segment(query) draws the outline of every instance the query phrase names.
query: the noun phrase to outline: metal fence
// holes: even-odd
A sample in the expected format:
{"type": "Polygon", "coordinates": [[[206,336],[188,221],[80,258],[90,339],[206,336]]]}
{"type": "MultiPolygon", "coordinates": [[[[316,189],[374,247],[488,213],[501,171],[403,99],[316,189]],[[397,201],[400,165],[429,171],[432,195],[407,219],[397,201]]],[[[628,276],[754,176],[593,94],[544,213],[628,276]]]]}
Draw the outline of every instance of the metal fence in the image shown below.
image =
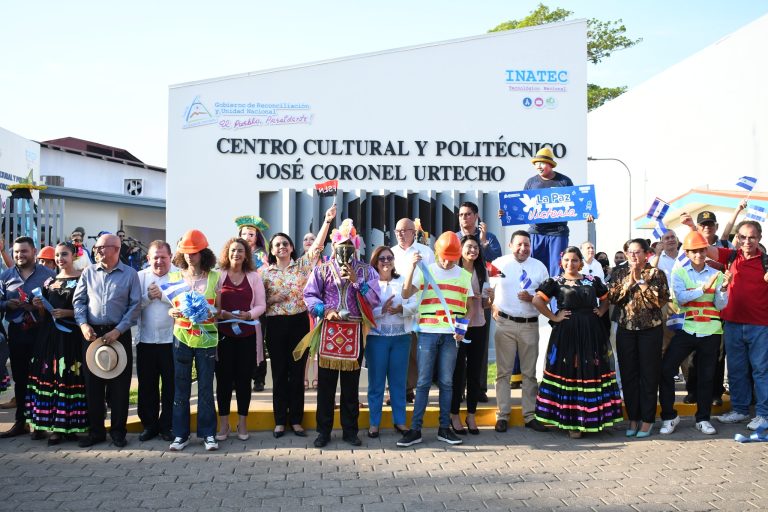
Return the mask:
{"type": "Polygon", "coordinates": [[[14,239],[20,236],[28,236],[32,238],[38,248],[48,245],[52,246],[61,241],[66,239],[67,235],[64,231],[64,211],[65,201],[61,199],[44,198],[35,203],[29,199],[7,198],[3,209],[1,226],[2,236],[5,246],[9,251],[14,239]]]}

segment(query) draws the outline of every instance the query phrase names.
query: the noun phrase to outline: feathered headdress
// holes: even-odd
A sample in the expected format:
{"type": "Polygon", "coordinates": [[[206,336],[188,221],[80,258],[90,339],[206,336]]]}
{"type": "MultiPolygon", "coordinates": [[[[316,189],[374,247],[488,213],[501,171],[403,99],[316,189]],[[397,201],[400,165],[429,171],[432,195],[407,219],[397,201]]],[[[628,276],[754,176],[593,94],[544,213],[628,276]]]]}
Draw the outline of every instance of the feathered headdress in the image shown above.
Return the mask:
{"type": "Polygon", "coordinates": [[[330,237],[333,244],[336,245],[340,244],[348,240],[353,244],[355,250],[359,250],[361,242],[351,219],[344,219],[340,226],[332,231],[330,237]]]}

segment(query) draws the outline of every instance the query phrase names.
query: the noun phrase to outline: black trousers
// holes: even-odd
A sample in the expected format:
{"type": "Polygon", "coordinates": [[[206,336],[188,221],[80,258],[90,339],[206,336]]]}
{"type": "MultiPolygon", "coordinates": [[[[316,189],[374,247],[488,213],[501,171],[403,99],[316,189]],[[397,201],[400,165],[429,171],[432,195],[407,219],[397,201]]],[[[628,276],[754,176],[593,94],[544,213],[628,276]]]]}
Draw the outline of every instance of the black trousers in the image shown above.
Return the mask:
{"type": "Polygon", "coordinates": [[[14,390],[16,402],[15,422],[25,422],[25,417],[27,389],[31,359],[34,352],[38,329],[34,327],[25,330],[21,328],[21,324],[9,323],[8,328],[8,345],[11,364],[11,370],[14,382],[14,390]]]}
{"type": "Polygon", "coordinates": [[[174,374],[173,343],[137,343],[136,348],[136,366],[138,382],[138,415],[145,430],[167,433],[171,432],[174,393],[175,387],[174,374]]]}
{"type": "Polygon", "coordinates": [[[652,424],[655,420],[657,403],[658,387],[661,370],[663,332],[662,325],[648,329],[638,330],[628,330],[618,326],[616,336],[617,354],[619,362],[624,401],[629,421],[641,421],[652,424]]]}
{"type": "Polygon", "coordinates": [[[303,419],[305,396],[303,381],[305,364],[308,356],[307,350],[299,361],[294,361],[292,352],[301,340],[310,330],[309,318],[306,312],[293,315],[266,316],[266,341],[269,351],[273,385],[273,412],[276,426],[281,425],[300,425],[303,419]]]}
{"type": "MultiPolygon", "coordinates": [[[[722,341],[722,335],[716,335],[719,339],[719,346],[715,371],[712,384],[713,384],[712,395],[713,398],[721,398],[725,391],[724,385],[725,371],[725,347],[722,341]]],[[[686,390],[689,395],[696,397],[698,388],[698,372],[696,364],[695,356],[691,356],[691,362],[688,367],[688,374],[686,378],[686,390]]]]}
{"type": "Polygon", "coordinates": [[[467,412],[472,414],[476,412],[479,396],[482,390],[483,372],[483,361],[485,360],[487,371],[487,342],[488,324],[478,327],[472,327],[467,330],[466,337],[471,343],[460,343],[458,349],[456,363],[453,375],[453,387],[450,412],[455,415],[460,412],[461,397],[466,383],[467,412]]]}
{"type": "Polygon", "coordinates": [[[713,393],[713,384],[722,335],[714,335],[699,337],[679,330],[673,337],[662,362],[662,372],[659,391],[659,397],[661,405],[661,420],[670,420],[675,418],[677,414],[674,408],[675,388],[674,377],[677,373],[681,362],[693,352],[695,352],[694,359],[698,374],[697,387],[695,391],[697,399],[696,421],[710,421],[713,393]]]}
{"type": "MultiPolygon", "coordinates": [[[[91,373],[86,364],[83,365],[88,407],[89,425],[89,432],[92,437],[101,438],[105,436],[106,430],[104,425],[106,393],[109,391],[111,412],[111,424],[110,433],[113,438],[125,438],[130,386],[133,369],[133,355],[131,341],[131,334],[130,330],[120,335],[117,342],[121,343],[125,349],[127,357],[127,364],[123,372],[118,376],[112,379],[103,379],[91,373]]],[[[114,326],[91,325],[98,336],[102,336],[114,328],[114,326]]],[[[83,345],[83,357],[85,361],[85,353],[90,342],[86,341],[83,345]]]]}
{"type": "Polygon", "coordinates": [[[256,333],[247,337],[231,337],[220,334],[217,349],[217,360],[215,365],[216,383],[216,396],[219,416],[229,416],[233,389],[236,394],[238,415],[247,417],[249,410],[252,390],[250,384],[257,356],[256,343],[256,333]]]}
{"type": "MultiPolygon", "coordinates": [[[[360,370],[348,371],[333,370],[319,367],[318,372],[317,405],[316,420],[318,433],[329,438],[333,427],[335,398],[337,382],[340,382],[340,420],[344,435],[357,435],[358,429],[359,405],[359,386],[360,370]]],[[[362,351],[360,361],[362,360],[362,351]]]]}

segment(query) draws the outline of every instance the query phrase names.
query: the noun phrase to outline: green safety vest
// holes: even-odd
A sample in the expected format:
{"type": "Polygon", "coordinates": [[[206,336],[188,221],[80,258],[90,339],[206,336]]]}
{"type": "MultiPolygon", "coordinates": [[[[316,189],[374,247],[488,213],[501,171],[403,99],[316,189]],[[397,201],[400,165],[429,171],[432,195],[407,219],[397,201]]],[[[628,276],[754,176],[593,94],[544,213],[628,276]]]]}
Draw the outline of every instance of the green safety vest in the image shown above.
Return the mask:
{"type": "MultiPolygon", "coordinates": [[[[674,302],[679,308],[680,312],[685,315],[683,328],[686,332],[705,335],[722,334],[722,323],[720,317],[720,311],[716,309],[714,304],[715,290],[722,285],[724,275],[719,273],[713,288],[704,290],[704,294],[698,298],[681,306],[675,297],[674,302]]],[[[685,267],[675,269],[674,274],[678,276],[683,282],[688,290],[699,288],[701,285],[694,282],[690,277],[685,267]]]]}
{"type": "MultiPolygon", "coordinates": [[[[460,275],[456,278],[440,281],[436,280],[453,318],[465,316],[467,309],[467,296],[471,286],[472,275],[464,269],[459,267],[461,271],[460,275]]],[[[435,291],[430,287],[425,291],[423,277],[421,288],[422,291],[421,300],[418,308],[419,318],[419,326],[429,329],[450,329],[451,325],[448,321],[447,315],[435,291]]]]}
{"type": "MultiPolygon", "coordinates": [[[[175,318],[173,335],[186,345],[192,348],[209,348],[217,346],[218,340],[218,331],[214,316],[199,324],[194,324],[184,317],[175,318]]],[[[219,278],[219,273],[212,270],[208,275],[206,289],[204,295],[210,305],[214,305],[216,297],[216,288],[219,278]]],[[[169,282],[177,282],[183,279],[182,273],[179,271],[169,273],[169,282]]],[[[175,309],[179,308],[180,300],[184,293],[175,296],[172,302],[175,309]]]]}

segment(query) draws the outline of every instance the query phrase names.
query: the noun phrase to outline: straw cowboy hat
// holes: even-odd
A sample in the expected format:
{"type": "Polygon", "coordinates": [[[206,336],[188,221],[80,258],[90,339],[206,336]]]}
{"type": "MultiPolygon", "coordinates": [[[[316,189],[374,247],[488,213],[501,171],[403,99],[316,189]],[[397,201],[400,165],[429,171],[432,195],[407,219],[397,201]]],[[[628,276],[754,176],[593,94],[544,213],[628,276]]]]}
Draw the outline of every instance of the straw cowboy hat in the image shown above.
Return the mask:
{"type": "Polygon", "coordinates": [[[552,151],[549,147],[544,147],[539,150],[536,155],[531,161],[532,164],[536,164],[537,162],[541,162],[550,164],[553,168],[557,166],[557,163],[554,159],[554,155],[552,151]]]}
{"type": "Polygon", "coordinates": [[[124,347],[120,342],[116,342],[108,344],[104,343],[102,338],[98,338],[95,342],[90,343],[86,351],[85,360],[89,370],[93,375],[107,380],[115,378],[121,374],[127,365],[127,355],[124,347]]]}

